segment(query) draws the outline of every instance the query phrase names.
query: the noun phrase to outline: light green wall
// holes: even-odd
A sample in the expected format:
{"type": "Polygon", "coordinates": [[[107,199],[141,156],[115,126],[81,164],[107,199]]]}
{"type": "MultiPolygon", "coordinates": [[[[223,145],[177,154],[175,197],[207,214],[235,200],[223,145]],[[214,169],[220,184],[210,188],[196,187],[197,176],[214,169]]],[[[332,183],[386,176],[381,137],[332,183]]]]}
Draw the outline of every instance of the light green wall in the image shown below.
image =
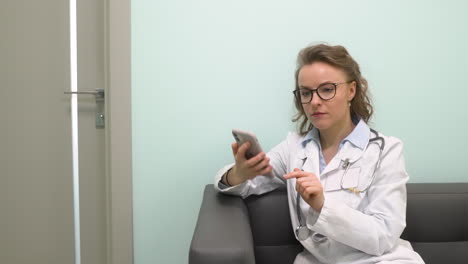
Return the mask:
{"type": "Polygon", "coordinates": [[[412,182],[468,181],[467,157],[462,149],[468,148],[468,141],[462,137],[468,128],[468,113],[466,101],[468,97],[468,22],[466,1],[348,1],[198,0],[132,0],[132,32],[134,204],[135,264],[164,263],[187,263],[189,246],[199,208],[204,185],[212,183],[215,172],[224,164],[232,161],[230,144],[233,140],[230,134],[232,128],[252,130],[257,134],[265,149],[269,149],[282,140],[291,129],[293,76],[296,54],[303,46],[320,41],[344,45],[360,64],[364,75],[368,78],[376,107],[373,126],[388,135],[396,136],[404,140],[407,166],[412,182]]]}

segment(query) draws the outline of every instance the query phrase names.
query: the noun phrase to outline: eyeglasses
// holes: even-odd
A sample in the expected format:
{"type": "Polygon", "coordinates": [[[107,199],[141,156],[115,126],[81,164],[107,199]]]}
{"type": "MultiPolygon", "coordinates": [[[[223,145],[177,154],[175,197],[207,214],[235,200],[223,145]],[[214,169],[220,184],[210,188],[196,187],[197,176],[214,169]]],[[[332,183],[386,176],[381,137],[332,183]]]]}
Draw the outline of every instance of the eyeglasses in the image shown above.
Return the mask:
{"type": "Polygon", "coordinates": [[[348,82],[334,83],[326,83],[321,85],[316,89],[301,88],[293,91],[295,98],[303,104],[307,104],[311,102],[313,97],[313,92],[316,92],[320,99],[325,100],[325,101],[330,100],[334,98],[336,94],[336,89],[338,85],[353,82],[351,81],[346,81],[348,82]]]}

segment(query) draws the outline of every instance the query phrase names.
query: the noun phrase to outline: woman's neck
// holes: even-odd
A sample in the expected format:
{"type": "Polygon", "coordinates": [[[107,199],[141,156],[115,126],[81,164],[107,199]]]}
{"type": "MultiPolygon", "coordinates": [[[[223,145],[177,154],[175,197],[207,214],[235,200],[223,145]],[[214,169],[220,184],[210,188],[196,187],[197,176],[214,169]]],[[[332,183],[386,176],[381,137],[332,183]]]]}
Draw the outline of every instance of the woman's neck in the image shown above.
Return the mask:
{"type": "Polygon", "coordinates": [[[346,120],[346,121],[329,128],[330,129],[324,130],[320,130],[320,141],[322,149],[335,148],[337,149],[341,141],[347,137],[353,130],[355,126],[351,120],[350,118],[346,120]]]}

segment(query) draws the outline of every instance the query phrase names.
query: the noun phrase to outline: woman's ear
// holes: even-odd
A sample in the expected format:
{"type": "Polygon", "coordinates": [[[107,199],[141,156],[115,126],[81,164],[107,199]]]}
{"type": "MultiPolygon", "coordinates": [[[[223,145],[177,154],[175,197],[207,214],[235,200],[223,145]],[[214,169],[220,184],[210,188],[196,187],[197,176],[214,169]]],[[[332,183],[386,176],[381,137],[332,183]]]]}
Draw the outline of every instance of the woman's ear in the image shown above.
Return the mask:
{"type": "Polygon", "coordinates": [[[352,81],[349,86],[348,93],[348,100],[349,102],[355,97],[356,93],[356,81],[352,81]]]}

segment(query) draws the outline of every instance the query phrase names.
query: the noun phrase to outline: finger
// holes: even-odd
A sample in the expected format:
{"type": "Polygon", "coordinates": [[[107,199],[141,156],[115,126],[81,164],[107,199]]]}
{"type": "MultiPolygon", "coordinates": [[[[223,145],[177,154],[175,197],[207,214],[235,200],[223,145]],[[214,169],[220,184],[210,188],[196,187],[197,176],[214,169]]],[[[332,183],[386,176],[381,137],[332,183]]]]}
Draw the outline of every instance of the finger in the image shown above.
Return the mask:
{"type": "Polygon", "coordinates": [[[313,181],[306,181],[297,183],[300,187],[301,189],[305,189],[310,187],[314,187],[316,186],[321,187],[321,184],[319,182],[313,181]]]}
{"type": "Polygon", "coordinates": [[[316,185],[321,186],[321,184],[317,177],[312,173],[306,173],[306,176],[304,177],[297,177],[296,180],[296,191],[301,192],[307,187],[310,186],[314,186],[316,185]]]}
{"type": "Polygon", "coordinates": [[[296,191],[300,193],[302,193],[303,189],[302,184],[302,179],[306,178],[304,177],[296,177],[296,183],[295,181],[296,187],[296,191]]]}
{"type": "Polygon", "coordinates": [[[295,178],[300,181],[304,181],[305,180],[299,180],[303,178],[308,178],[311,180],[318,180],[318,178],[314,173],[308,172],[303,171],[298,169],[294,169],[294,171],[283,176],[284,178],[288,179],[295,178]]]}
{"type": "Polygon", "coordinates": [[[322,191],[322,188],[319,186],[313,185],[315,186],[310,186],[306,188],[303,188],[301,193],[302,193],[303,196],[307,198],[310,198],[318,196],[322,191]]]}
{"type": "Polygon", "coordinates": [[[296,186],[296,191],[305,199],[311,198],[318,194],[320,192],[321,188],[322,187],[314,185],[310,186],[306,186],[298,184],[296,186]]]}
{"type": "Polygon", "coordinates": [[[255,171],[260,171],[269,165],[270,158],[266,157],[262,160],[254,167],[255,171]]]}
{"type": "Polygon", "coordinates": [[[292,171],[294,172],[291,172],[283,176],[285,179],[298,178],[303,177],[307,177],[308,173],[300,170],[296,168],[292,171]]]}
{"type": "Polygon", "coordinates": [[[236,154],[236,159],[240,160],[241,161],[246,160],[245,155],[246,152],[250,146],[250,142],[247,142],[238,147],[238,150],[236,154]]]}
{"type": "Polygon", "coordinates": [[[253,168],[263,161],[266,157],[266,155],[263,151],[255,156],[249,159],[246,163],[247,166],[251,168],[253,168]]]}
{"type": "Polygon", "coordinates": [[[257,174],[261,175],[266,175],[272,172],[272,167],[273,166],[269,165],[267,167],[262,170],[257,174]]]}
{"type": "Polygon", "coordinates": [[[243,154],[245,156],[246,151],[250,148],[251,145],[249,141],[246,142],[242,144],[238,147],[238,154],[243,154]]]}
{"type": "Polygon", "coordinates": [[[311,173],[306,173],[308,174],[304,177],[298,177],[297,179],[297,183],[302,184],[308,182],[315,183],[313,184],[320,183],[317,177],[315,177],[315,175],[311,173]]]}
{"type": "Polygon", "coordinates": [[[298,178],[297,177],[297,173],[295,168],[294,171],[286,174],[282,176],[286,179],[298,178]]]}
{"type": "Polygon", "coordinates": [[[301,184],[301,183],[296,182],[296,191],[302,195],[305,192],[306,188],[313,187],[313,185],[308,185],[304,183],[301,184]]]}

